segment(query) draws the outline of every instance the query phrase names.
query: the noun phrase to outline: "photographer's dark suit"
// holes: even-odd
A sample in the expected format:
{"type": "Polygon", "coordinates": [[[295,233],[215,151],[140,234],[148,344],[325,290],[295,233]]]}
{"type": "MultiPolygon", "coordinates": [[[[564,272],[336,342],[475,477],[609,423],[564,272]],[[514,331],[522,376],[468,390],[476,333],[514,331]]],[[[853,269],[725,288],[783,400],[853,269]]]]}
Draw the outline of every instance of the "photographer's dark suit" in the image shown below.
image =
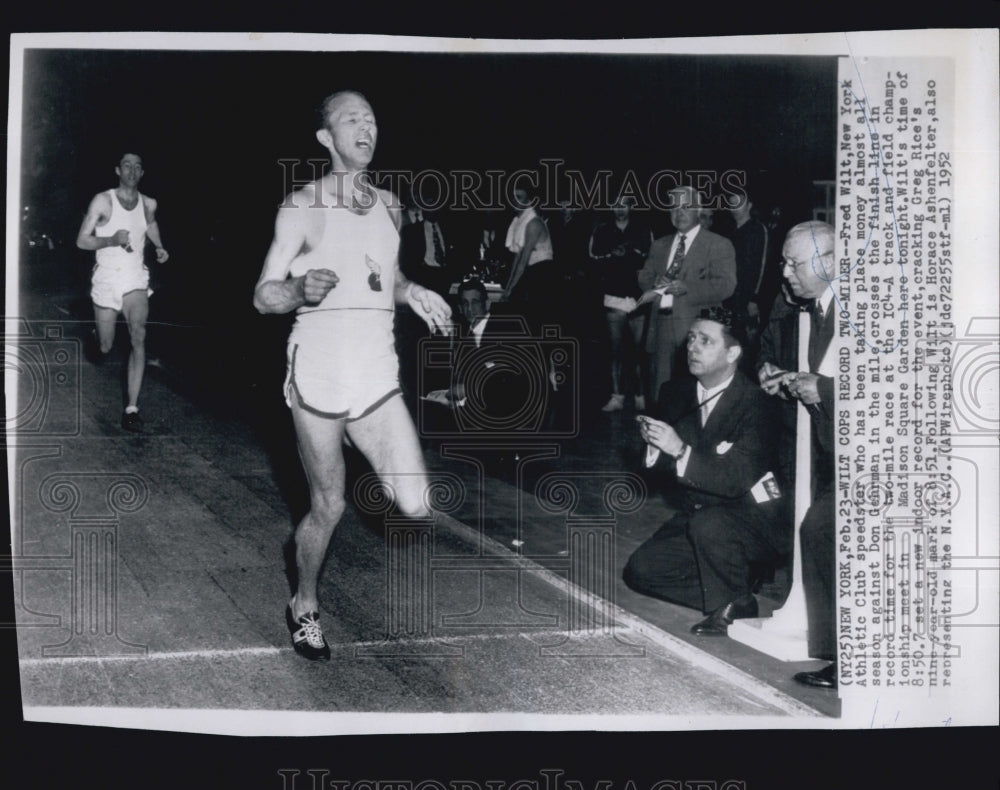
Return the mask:
{"type": "MultiPolygon", "coordinates": [[[[718,400],[705,425],[701,425],[695,379],[686,377],[665,383],[661,389],[657,417],[670,425],[692,450],[683,476],[678,479],[684,494],[683,508],[630,556],[623,578],[628,585],[639,592],[709,612],[751,593],[750,564],[774,562],[791,548],[791,536],[788,519],[782,517],[786,496],[758,504],[749,490],[776,466],[775,403],[738,371],[718,400]]],[[[662,453],[656,465],[675,473],[676,461],[662,453]]]]}

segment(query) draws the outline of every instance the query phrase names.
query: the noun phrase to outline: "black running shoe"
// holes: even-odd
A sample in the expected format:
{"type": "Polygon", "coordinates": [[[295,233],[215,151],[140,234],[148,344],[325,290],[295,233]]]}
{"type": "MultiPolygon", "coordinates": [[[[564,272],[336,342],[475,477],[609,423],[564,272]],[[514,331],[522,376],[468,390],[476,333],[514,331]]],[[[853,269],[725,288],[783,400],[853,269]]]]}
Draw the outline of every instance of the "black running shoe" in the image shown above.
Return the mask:
{"type": "Polygon", "coordinates": [[[125,412],[122,418],[121,425],[124,430],[136,433],[141,433],[143,429],[143,421],[137,412],[125,412]]]}
{"type": "Polygon", "coordinates": [[[286,609],[286,622],[291,635],[295,651],[309,660],[330,660],[330,649],[324,637],[318,622],[319,612],[310,612],[300,616],[296,622],[290,604],[286,609]]]}

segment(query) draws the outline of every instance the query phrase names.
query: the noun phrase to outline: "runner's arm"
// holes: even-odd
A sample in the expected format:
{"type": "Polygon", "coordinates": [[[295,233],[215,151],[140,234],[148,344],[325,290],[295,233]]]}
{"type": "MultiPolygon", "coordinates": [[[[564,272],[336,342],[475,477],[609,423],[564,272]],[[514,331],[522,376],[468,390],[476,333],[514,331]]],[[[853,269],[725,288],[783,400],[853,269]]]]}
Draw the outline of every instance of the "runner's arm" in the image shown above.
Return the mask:
{"type": "Polygon", "coordinates": [[[169,255],[164,248],[160,235],[159,227],[155,215],[157,204],[155,200],[144,196],[144,207],[147,223],[146,236],[153,244],[158,262],[163,263],[168,259],[169,255]]]}
{"type": "Polygon", "coordinates": [[[96,228],[101,221],[110,217],[111,206],[106,194],[102,192],[93,198],[89,206],[78,235],[76,243],[78,248],[91,251],[113,246],[123,246],[127,241],[127,232],[122,231],[125,235],[124,243],[117,235],[108,237],[99,237],[95,235],[96,228]]]}
{"type": "Polygon", "coordinates": [[[432,332],[438,331],[442,334],[450,334],[452,329],[451,321],[452,311],[446,300],[435,292],[407,279],[400,269],[397,256],[394,266],[394,298],[397,304],[408,304],[417,316],[423,319],[432,332]]]}
{"type": "Polygon", "coordinates": [[[294,206],[279,209],[276,222],[274,239],[266,257],[262,272],[254,291],[253,305],[261,313],[287,313],[295,310],[305,304],[315,304],[320,302],[339,279],[333,271],[326,269],[311,270],[298,277],[288,277],[292,261],[298,256],[306,239],[302,208],[294,206]]]}

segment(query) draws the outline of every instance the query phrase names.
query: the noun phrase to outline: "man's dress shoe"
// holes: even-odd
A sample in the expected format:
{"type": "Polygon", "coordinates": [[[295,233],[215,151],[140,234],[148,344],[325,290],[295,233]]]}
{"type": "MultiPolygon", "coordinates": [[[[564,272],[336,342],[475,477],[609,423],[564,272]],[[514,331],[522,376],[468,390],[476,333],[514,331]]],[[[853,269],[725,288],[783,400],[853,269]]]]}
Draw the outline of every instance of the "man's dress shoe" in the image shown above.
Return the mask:
{"type": "Polygon", "coordinates": [[[836,689],[838,684],[837,681],[837,665],[835,661],[819,671],[801,672],[794,675],[794,680],[804,685],[817,688],[836,689]]]}
{"type": "Polygon", "coordinates": [[[699,636],[727,636],[727,628],[735,619],[753,618],[758,616],[758,605],[756,599],[751,599],[750,603],[744,604],[734,601],[716,609],[708,617],[691,628],[692,633],[699,636]]]}

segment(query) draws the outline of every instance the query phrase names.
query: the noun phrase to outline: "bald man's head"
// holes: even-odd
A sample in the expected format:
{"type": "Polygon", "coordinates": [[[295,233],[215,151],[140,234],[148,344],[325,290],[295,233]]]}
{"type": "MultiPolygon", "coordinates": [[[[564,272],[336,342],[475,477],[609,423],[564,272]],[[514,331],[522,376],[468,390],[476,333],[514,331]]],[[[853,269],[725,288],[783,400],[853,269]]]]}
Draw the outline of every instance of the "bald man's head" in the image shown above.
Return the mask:
{"type": "Polygon", "coordinates": [[[833,226],[823,222],[809,221],[797,225],[789,230],[782,251],[782,272],[795,296],[804,299],[816,299],[829,287],[834,275],[834,244],[835,232],[833,226]]]}
{"type": "Polygon", "coordinates": [[[355,91],[340,91],[327,97],[321,105],[323,116],[322,126],[316,131],[316,138],[330,153],[334,169],[359,172],[367,168],[373,157],[377,141],[378,130],[374,113],[370,104],[363,95],[355,91]]]}
{"type": "Polygon", "coordinates": [[[366,98],[361,92],[350,89],[336,91],[325,98],[317,110],[317,129],[329,129],[329,120],[331,115],[340,103],[345,99],[349,97],[355,97],[359,98],[370,105],[366,98]]]}

